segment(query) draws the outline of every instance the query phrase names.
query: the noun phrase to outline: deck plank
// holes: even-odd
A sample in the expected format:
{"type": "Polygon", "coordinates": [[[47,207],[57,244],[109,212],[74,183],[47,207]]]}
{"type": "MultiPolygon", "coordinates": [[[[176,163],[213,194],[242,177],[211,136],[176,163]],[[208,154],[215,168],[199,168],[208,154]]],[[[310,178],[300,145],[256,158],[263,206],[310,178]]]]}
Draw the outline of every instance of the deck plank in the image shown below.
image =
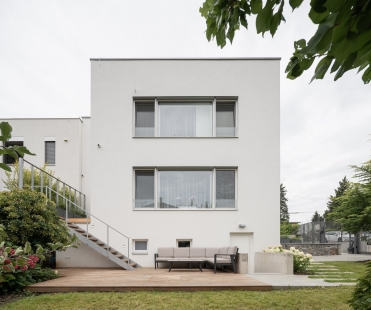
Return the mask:
{"type": "Polygon", "coordinates": [[[85,291],[96,292],[123,291],[147,291],[151,290],[164,291],[194,291],[217,290],[259,290],[264,291],[273,289],[271,285],[259,281],[244,275],[221,271],[214,274],[212,269],[203,269],[203,272],[199,272],[198,269],[174,269],[169,273],[167,269],[139,268],[135,270],[131,271],[120,269],[101,269],[79,268],[68,268],[59,270],[61,277],[57,279],[47,281],[30,285],[26,289],[32,292],[81,292],[85,291]]]}

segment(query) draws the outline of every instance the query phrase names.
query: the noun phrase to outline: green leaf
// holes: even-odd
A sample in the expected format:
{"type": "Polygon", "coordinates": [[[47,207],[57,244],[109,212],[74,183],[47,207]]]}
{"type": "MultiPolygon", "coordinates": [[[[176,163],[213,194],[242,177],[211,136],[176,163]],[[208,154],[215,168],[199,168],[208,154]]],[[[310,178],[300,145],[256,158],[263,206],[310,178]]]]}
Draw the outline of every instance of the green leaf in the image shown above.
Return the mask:
{"type": "Polygon", "coordinates": [[[344,5],[344,1],[336,0],[328,0],[322,5],[329,11],[333,13],[334,12],[338,12],[343,5],[344,5]]]}
{"type": "Polygon", "coordinates": [[[362,79],[366,85],[367,84],[370,83],[371,79],[371,65],[369,65],[369,66],[365,71],[362,76],[362,79]]]}
{"type": "Polygon", "coordinates": [[[272,36],[273,37],[276,32],[279,25],[282,19],[282,12],[278,11],[273,16],[271,20],[270,28],[270,32],[272,36]]]}
{"type": "Polygon", "coordinates": [[[309,59],[303,59],[300,64],[300,67],[303,71],[309,69],[313,63],[315,58],[313,57],[309,59]]]}
{"type": "Polygon", "coordinates": [[[19,155],[23,157],[26,154],[34,156],[36,154],[31,153],[25,146],[19,146],[15,145],[14,147],[13,145],[13,148],[19,155]]]}
{"type": "Polygon", "coordinates": [[[353,18],[349,17],[345,20],[339,25],[335,27],[334,26],[333,39],[333,43],[338,43],[342,41],[346,37],[349,32],[351,27],[352,19],[353,18]]]}
{"type": "Polygon", "coordinates": [[[332,73],[336,71],[337,71],[341,64],[335,59],[333,66],[332,65],[330,73],[332,73]]]}
{"type": "Polygon", "coordinates": [[[276,2],[272,0],[268,0],[266,4],[266,5],[257,16],[256,20],[256,24],[257,34],[262,33],[263,37],[265,32],[270,30],[270,26],[273,13],[273,7],[275,3],[276,2]]]}
{"type": "Polygon", "coordinates": [[[311,0],[311,2],[310,4],[313,10],[318,13],[324,13],[326,11],[326,7],[324,7],[324,5],[326,2],[326,0],[311,0]]]}
{"type": "Polygon", "coordinates": [[[24,252],[25,254],[29,254],[31,251],[31,247],[30,242],[26,242],[25,246],[24,247],[24,252]]]}
{"type": "Polygon", "coordinates": [[[7,165],[2,163],[0,163],[0,168],[9,172],[11,172],[11,168],[7,165]]]}
{"type": "Polygon", "coordinates": [[[14,254],[14,256],[18,256],[23,254],[24,253],[22,247],[21,247],[17,248],[17,249],[14,254]]]}
{"type": "Polygon", "coordinates": [[[251,3],[251,12],[254,14],[258,14],[262,9],[262,0],[251,0],[250,5],[251,3]]]}
{"type": "Polygon", "coordinates": [[[289,3],[293,10],[294,10],[300,6],[302,4],[303,0],[289,0],[289,3]]]}
{"type": "Polygon", "coordinates": [[[328,11],[326,11],[322,13],[318,13],[311,9],[309,13],[309,16],[313,23],[315,24],[319,24],[323,22],[328,16],[330,12],[328,11]]]}
{"type": "Polygon", "coordinates": [[[357,53],[355,52],[351,54],[350,54],[347,58],[341,65],[335,76],[334,80],[336,81],[337,80],[347,71],[351,69],[352,69],[353,64],[357,56],[357,53]]]}
{"type": "Polygon", "coordinates": [[[8,141],[11,137],[12,128],[9,124],[8,122],[1,122],[0,125],[0,131],[1,133],[0,140],[6,142],[4,141],[8,141]]]}
{"type": "Polygon", "coordinates": [[[310,83],[315,79],[323,79],[323,78],[332,62],[333,58],[334,57],[326,56],[319,62],[315,70],[315,74],[312,78],[310,82],[310,83]]]}

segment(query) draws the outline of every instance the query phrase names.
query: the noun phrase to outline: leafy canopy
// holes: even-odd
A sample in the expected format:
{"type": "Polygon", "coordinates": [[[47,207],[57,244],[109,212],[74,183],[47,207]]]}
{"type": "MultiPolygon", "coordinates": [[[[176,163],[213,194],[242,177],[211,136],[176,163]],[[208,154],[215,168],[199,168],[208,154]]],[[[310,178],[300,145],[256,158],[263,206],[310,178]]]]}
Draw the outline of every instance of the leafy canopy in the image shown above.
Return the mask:
{"type": "Polygon", "coordinates": [[[286,222],[288,222],[290,218],[288,210],[288,204],[287,206],[288,199],[286,196],[287,191],[285,187],[281,182],[280,187],[280,221],[281,223],[286,222]]]}
{"type": "MultiPolygon", "coordinates": [[[[5,146],[5,143],[11,139],[12,128],[8,122],[1,122],[0,125],[0,156],[3,155],[7,155],[11,156],[17,160],[18,160],[19,157],[24,157],[25,154],[32,155],[36,155],[32,153],[25,147],[23,146],[5,146]]],[[[2,169],[10,172],[12,170],[11,169],[8,165],[4,163],[0,163],[0,169],[2,169]]]]}
{"type": "MultiPolygon", "coordinates": [[[[310,6],[309,17],[313,23],[318,25],[317,30],[309,41],[302,39],[294,42],[295,50],[286,69],[287,77],[294,80],[311,67],[315,59],[319,59],[312,81],[316,79],[322,79],[328,71],[335,74],[334,81],[338,80],[346,72],[352,69],[364,70],[362,79],[365,84],[371,82],[371,1],[367,0],[310,0],[310,6]]],[[[216,38],[217,45],[223,48],[226,44],[227,38],[232,44],[236,29],[239,30],[241,25],[247,29],[248,25],[247,16],[256,15],[256,31],[264,36],[264,32],[270,32],[273,37],[282,21],[286,21],[283,15],[284,0],[267,0],[263,6],[263,0],[206,0],[199,11],[206,20],[206,36],[209,42],[212,38],[216,38]]],[[[290,7],[294,10],[302,4],[303,0],[289,0],[290,7]]]]}

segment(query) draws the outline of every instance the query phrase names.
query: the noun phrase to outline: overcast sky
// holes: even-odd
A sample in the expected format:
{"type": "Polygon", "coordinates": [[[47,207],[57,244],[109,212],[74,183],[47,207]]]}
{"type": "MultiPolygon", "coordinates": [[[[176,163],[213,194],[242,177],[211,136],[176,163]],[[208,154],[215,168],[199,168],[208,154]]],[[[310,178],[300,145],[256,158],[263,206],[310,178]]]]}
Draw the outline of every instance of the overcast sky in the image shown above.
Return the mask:
{"type": "Polygon", "coordinates": [[[352,172],[347,165],[361,163],[370,159],[371,139],[371,85],[364,85],[355,71],[348,72],[341,80],[333,83],[333,76],[309,84],[314,69],[297,80],[291,81],[285,78],[284,70],[293,50],[293,41],[303,38],[308,39],[316,28],[307,17],[309,1],[292,14],[288,4],[285,13],[287,22],[280,27],[274,39],[267,33],[264,39],[255,33],[255,20],[249,19],[249,31],[243,29],[236,34],[233,45],[228,45],[222,50],[213,42],[207,42],[205,35],[205,21],[197,12],[203,1],[151,0],[134,1],[92,0],[36,0],[0,0],[0,90],[1,118],[34,117],[74,117],[90,115],[90,58],[171,57],[281,57],[281,182],[288,188],[289,212],[309,212],[290,215],[292,221],[308,221],[316,209],[321,213],[325,210],[327,200],[344,176],[352,177],[352,172]]]}

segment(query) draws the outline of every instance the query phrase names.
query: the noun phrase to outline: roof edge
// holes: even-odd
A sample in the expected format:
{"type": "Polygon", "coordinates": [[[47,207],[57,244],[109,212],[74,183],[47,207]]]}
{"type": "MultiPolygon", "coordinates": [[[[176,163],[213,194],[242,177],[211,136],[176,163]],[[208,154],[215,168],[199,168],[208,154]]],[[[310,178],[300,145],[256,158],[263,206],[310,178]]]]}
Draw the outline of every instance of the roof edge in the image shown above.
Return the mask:
{"type": "Polygon", "coordinates": [[[90,58],[90,61],[175,61],[202,61],[200,60],[206,61],[225,60],[229,61],[230,60],[281,60],[281,57],[236,57],[224,58],[226,57],[218,58],[219,57],[212,58],[208,57],[204,58],[199,58],[195,57],[197,58],[90,58]]]}

